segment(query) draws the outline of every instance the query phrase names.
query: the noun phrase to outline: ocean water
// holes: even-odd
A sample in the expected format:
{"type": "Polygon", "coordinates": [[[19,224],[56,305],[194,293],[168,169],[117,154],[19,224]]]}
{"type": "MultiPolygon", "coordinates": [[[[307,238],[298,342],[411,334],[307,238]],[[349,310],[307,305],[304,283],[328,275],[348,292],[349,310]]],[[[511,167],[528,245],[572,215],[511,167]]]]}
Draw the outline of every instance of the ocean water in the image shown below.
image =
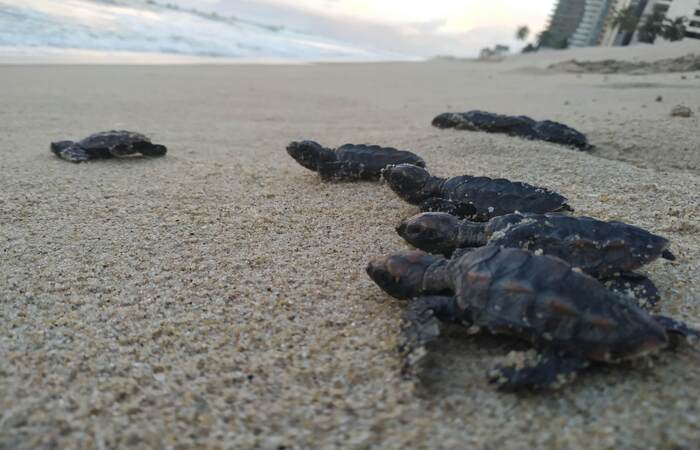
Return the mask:
{"type": "Polygon", "coordinates": [[[287,29],[281,25],[259,23],[236,17],[226,17],[204,11],[182,8],[157,0],[0,0],[0,47],[12,50],[15,54],[50,49],[54,52],[63,50],[68,51],[138,52],[144,54],[174,55],[245,60],[322,61],[405,59],[400,56],[363,48],[318,36],[287,29]]]}

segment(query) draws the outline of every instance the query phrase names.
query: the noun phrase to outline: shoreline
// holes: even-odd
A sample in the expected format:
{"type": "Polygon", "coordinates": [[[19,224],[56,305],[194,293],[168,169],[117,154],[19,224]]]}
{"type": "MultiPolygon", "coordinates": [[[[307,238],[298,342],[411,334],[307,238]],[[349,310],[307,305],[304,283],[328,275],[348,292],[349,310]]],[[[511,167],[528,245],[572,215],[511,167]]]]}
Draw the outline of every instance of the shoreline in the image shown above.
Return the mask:
{"type": "Polygon", "coordinates": [[[14,47],[0,46],[0,65],[128,65],[143,66],[218,65],[298,65],[324,63],[328,63],[417,62],[422,60],[418,58],[407,58],[403,60],[374,59],[330,58],[321,60],[285,58],[247,58],[219,57],[170,53],[160,53],[121,51],[107,51],[87,49],[51,47],[14,47]]]}

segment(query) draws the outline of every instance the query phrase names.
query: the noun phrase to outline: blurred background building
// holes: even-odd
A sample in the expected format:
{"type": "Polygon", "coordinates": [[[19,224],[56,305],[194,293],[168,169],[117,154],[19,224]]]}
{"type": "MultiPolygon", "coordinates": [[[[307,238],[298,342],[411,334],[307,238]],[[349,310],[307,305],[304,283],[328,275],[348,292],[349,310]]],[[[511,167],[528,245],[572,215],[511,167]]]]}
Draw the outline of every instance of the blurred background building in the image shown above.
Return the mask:
{"type": "Polygon", "coordinates": [[[668,5],[668,10],[666,14],[667,18],[686,17],[690,20],[686,25],[685,37],[700,39],[700,0],[674,0],[662,2],[668,5]]]}
{"type": "Polygon", "coordinates": [[[575,31],[569,40],[569,45],[573,47],[579,47],[600,45],[602,39],[606,28],[610,26],[611,14],[617,2],[614,0],[586,0],[583,17],[575,31]]]}
{"type": "Polygon", "coordinates": [[[586,4],[586,0],[561,0],[558,1],[552,14],[548,28],[540,35],[540,45],[553,48],[563,48],[568,47],[570,39],[577,29],[583,18],[586,4]]]}
{"type": "Polygon", "coordinates": [[[700,39],[700,0],[559,0],[556,4],[547,29],[538,36],[539,47],[560,48],[571,47],[625,45],[638,42],[650,43],[679,40],[686,38],[700,39]]]}

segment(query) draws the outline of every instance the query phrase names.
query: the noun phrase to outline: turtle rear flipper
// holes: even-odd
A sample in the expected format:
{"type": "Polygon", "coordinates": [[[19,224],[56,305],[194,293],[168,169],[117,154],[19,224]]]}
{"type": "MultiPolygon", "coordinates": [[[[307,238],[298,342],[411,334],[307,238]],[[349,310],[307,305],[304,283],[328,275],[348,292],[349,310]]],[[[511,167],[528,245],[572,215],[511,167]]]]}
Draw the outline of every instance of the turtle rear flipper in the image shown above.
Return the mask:
{"type": "Polygon", "coordinates": [[[575,212],[575,209],[570,205],[567,203],[563,203],[560,208],[553,211],[551,212],[558,212],[563,214],[569,212],[575,212]]]}
{"type": "Polygon", "coordinates": [[[579,356],[567,355],[552,351],[547,351],[540,353],[530,352],[513,352],[508,356],[508,360],[489,371],[488,376],[490,383],[498,385],[498,389],[545,388],[556,389],[574,380],[578,371],[588,367],[589,361],[579,356]]]}
{"type": "Polygon", "coordinates": [[[449,322],[458,321],[463,314],[459,313],[454,297],[446,296],[423,296],[415,299],[409,304],[403,315],[403,321],[399,349],[402,356],[402,373],[409,374],[418,368],[427,353],[425,346],[440,336],[440,321],[449,322]]]}
{"type": "Polygon", "coordinates": [[[661,255],[662,258],[667,260],[674,261],[676,260],[676,256],[669,250],[664,250],[661,255]]]}
{"type": "Polygon", "coordinates": [[[477,214],[477,209],[471,203],[457,202],[442,198],[434,197],[423,201],[420,205],[420,210],[423,212],[441,212],[450,214],[462,218],[474,218],[477,214]]]}
{"type": "Polygon", "coordinates": [[[652,315],[653,319],[663,327],[669,335],[673,346],[677,346],[680,340],[682,339],[692,343],[696,343],[700,341],[700,330],[693,328],[681,321],[662,315],[652,315]]]}
{"type": "Polygon", "coordinates": [[[660,299],[658,290],[653,281],[643,275],[631,272],[624,272],[614,276],[600,281],[610,290],[623,295],[633,298],[640,307],[648,309],[656,305],[660,299]]]}

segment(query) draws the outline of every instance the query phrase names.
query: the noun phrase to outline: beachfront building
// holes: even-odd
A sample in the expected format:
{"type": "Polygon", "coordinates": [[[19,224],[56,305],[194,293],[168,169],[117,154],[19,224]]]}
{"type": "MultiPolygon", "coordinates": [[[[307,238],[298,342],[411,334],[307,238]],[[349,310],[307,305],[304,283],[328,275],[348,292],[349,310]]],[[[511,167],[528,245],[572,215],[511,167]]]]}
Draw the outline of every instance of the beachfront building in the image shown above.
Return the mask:
{"type": "MultiPolygon", "coordinates": [[[[661,13],[668,19],[673,20],[679,17],[687,17],[685,37],[690,38],[700,39],[700,0],[559,0],[550,20],[550,24],[542,41],[542,46],[558,48],[571,47],[626,45],[632,42],[639,42],[637,32],[621,30],[614,25],[616,13],[629,7],[633,9],[634,13],[639,19],[639,24],[644,23],[646,17],[661,13]]],[[[664,42],[663,38],[659,37],[654,42],[664,42]]]]}
{"type": "Polygon", "coordinates": [[[644,16],[651,15],[655,11],[661,12],[665,14],[670,8],[670,6],[673,0],[649,0],[643,13],[644,16]]]}
{"type": "Polygon", "coordinates": [[[544,46],[555,47],[579,47],[601,45],[613,45],[618,33],[611,31],[615,11],[625,7],[645,0],[559,0],[550,20],[550,25],[547,31],[550,35],[544,46]]]}
{"type": "Polygon", "coordinates": [[[672,20],[678,17],[686,17],[690,20],[686,24],[685,38],[691,38],[700,39],[700,0],[674,0],[670,2],[666,17],[672,20]]]}
{"type": "Polygon", "coordinates": [[[585,6],[588,0],[559,0],[550,18],[549,25],[543,35],[541,44],[546,47],[561,48],[568,47],[570,39],[578,27],[583,17],[585,6]]]}
{"type": "Polygon", "coordinates": [[[583,16],[576,30],[571,37],[569,41],[570,46],[575,47],[595,46],[600,44],[604,35],[604,31],[609,28],[612,20],[612,13],[618,2],[615,0],[586,0],[583,16]]]}
{"type": "Polygon", "coordinates": [[[622,30],[620,26],[614,24],[615,14],[630,7],[638,21],[641,20],[649,2],[655,0],[618,0],[611,10],[606,26],[601,38],[600,46],[609,46],[628,45],[633,37],[635,31],[622,30]]]}
{"type": "MultiPolygon", "coordinates": [[[[668,19],[673,20],[679,17],[687,17],[685,37],[688,38],[700,39],[700,0],[648,0],[643,12],[643,17],[647,17],[655,12],[660,12],[668,19]]],[[[655,40],[656,43],[665,41],[660,37],[655,40]]]]}

